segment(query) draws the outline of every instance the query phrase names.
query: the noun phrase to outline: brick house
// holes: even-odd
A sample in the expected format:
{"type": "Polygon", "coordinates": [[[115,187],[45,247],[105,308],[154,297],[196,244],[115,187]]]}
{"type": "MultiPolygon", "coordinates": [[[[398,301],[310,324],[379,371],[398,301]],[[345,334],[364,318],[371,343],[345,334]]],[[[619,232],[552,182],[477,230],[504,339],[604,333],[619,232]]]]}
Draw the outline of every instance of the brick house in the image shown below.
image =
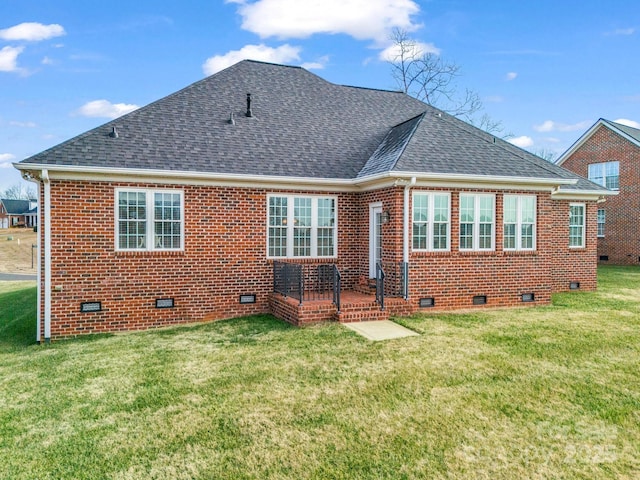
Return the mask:
{"type": "Polygon", "coordinates": [[[557,161],[559,165],[610,189],[617,194],[598,206],[597,221],[597,249],[599,262],[622,265],[640,263],[640,130],[604,119],[600,119],[583,134],[557,161]]]}
{"type": "Polygon", "coordinates": [[[353,321],[406,314],[422,309],[446,309],[547,304],[552,293],[575,288],[590,290],[596,288],[596,203],[610,191],[399,92],[334,85],[299,67],[244,61],[160,100],[16,164],[23,175],[39,184],[41,218],[38,341],[96,332],[142,329],[270,312],[294,325],[323,320],[353,321]]]}
{"type": "Polygon", "coordinates": [[[37,201],[34,199],[30,200],[14,199],[0,199],[0,228],[5,229],[13,227],[33,227],[37,225],[37,201]]]}

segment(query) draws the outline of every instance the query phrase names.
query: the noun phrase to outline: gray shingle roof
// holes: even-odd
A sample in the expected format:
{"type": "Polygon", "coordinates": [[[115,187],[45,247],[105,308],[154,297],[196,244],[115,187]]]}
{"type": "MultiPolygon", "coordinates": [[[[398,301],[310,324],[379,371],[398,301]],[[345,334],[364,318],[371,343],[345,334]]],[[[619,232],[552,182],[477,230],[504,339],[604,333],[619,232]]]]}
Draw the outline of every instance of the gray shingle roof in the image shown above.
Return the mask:
{"type": "Polygon", "coordinates": [[[606,123],[623,132],[631,137],[638,142],[640,142],[640,130],[632,127],[611,121],[604,119],[601,120],[606,123]]]}
{"type": "Polygon", "coordinates": [[[28,200],[2,199],[0,201],[4,204],[7,214],[14,215],[22,215],[30,212],[30,201],[28,200]]]}
{"type": "MultiPolygon", "coordinates": [[[[425,104],[403,93],[335,85],[301,68],[245,60],[151,104],[22,161],[26,164],[183,171],[224,174],[257,175],[335,179],[351,179],[391,171],[487,176],[576,179],[576,175],[425,104]],[[245,117],[247,92],[252,94],[252,118],[245,117]],[[114,126],[118,131],[117,139],[109,135],[114,126]],[[228,122],[232,113],[236,124],[228,122]]],[[[595,185],[580,181],[577,187],[594,191],[595,185]]]]}

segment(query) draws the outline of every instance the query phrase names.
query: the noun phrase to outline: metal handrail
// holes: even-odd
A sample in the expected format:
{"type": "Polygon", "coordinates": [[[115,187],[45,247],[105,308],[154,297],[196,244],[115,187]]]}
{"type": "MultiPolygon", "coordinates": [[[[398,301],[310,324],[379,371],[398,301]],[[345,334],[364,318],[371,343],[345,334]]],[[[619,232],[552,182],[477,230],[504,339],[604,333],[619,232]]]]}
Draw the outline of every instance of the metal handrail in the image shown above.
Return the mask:
{"type": "Polygon", "coordinates": [[[333,276],[334,279],[333,284],[333,302],[336,306],[338,312],[340,312],[341,307],[340,304],[341,282],[341,275],[337,266],[334,263],[333,276]]]}
{"type": "Polygon", "coordinates": [[[300,302],[312,300],[332,300],[339,312],[340,308],[341,276],[336,264],[331,263],[313,264],[302,264],[290,262],[273,261],[273,291],[287,297],[295,298],[300,302]]]}
{"type": "Polygon", "coordinates": [[[385,274],[384,270],[382,266],[382,262],[376,262],[376,302],[380,304],[381,310],[384,310],[384,286],[385,274]]]}

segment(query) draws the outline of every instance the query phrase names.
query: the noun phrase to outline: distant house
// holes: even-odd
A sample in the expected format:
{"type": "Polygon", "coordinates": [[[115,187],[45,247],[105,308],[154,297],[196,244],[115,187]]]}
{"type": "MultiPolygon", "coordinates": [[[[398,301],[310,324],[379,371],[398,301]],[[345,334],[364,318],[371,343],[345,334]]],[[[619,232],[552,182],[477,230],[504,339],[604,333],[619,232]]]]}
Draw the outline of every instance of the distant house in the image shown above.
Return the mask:
{"type": "Polygon", "coordinates": [[[604,203],[598,206],[597,220],[598,228],[598,257],[601,262],[613,264],[640,264],[640,130],[604,119],[600,119],[583,134],[558,160],[558,164],[570,170],[614,191],[618,195],[611,197],[604,203]]]}
{"type": "Polygon", "coordinates": [[[243,61],[160,100],[16,164],[22,175],[38,183],[41,204],[39,341],[95,332],[131,330],[269,312],[296,325],[323,320],[354,321],[407,314],[423,309],[446,309],[548,304],[554,291],[596,288],[596,216],[599,200],[612,192],[402,93],[336,85],[298,67],[243,61]]]}
{"type": "Polygon", "coordinates": [[[0,199],[0,228],[21,227],[33,227],[37,225],[37,200],[26,200],[0,199]]]}

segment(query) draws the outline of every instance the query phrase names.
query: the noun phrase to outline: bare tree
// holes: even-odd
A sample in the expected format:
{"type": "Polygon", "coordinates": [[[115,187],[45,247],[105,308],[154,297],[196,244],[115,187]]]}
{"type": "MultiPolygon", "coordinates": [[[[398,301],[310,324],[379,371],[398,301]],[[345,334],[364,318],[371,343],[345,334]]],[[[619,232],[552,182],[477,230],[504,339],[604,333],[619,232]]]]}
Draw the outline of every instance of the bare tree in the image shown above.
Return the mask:
{"type": "Polygon", "coordinates": [[[404,92],[426,103],[467,121],[490,133],[503,133],[503,128],[501,122],[493,120],[485,113],[478,120],[477,115],[483,108],[482,102],[478,94],[466,88],[461,95],[456,79],[460,76],[460,68],[456,63],[448,62],[435,53],[425,52],[417,41],[409,37],[406,31],[399,29],[394,29],[391,36],[393,47],[388,61],[391,66],[392,75],[400,89],[404,92]]]}
{"type": "Polygon", "coordinates": [[[7,199],[20,200],[24,200],[35,199],[37,196],[34,187],[30,185],[26,186],[22,183],[17,183],[13,185],[0,192],[0,198],[7,199]]]}
{"type": "Polygon", "coordinates": [[[557,154],[554,152],[543,148],[530,152],[545,160],[551,163],[555,163],[557,154]]]}

